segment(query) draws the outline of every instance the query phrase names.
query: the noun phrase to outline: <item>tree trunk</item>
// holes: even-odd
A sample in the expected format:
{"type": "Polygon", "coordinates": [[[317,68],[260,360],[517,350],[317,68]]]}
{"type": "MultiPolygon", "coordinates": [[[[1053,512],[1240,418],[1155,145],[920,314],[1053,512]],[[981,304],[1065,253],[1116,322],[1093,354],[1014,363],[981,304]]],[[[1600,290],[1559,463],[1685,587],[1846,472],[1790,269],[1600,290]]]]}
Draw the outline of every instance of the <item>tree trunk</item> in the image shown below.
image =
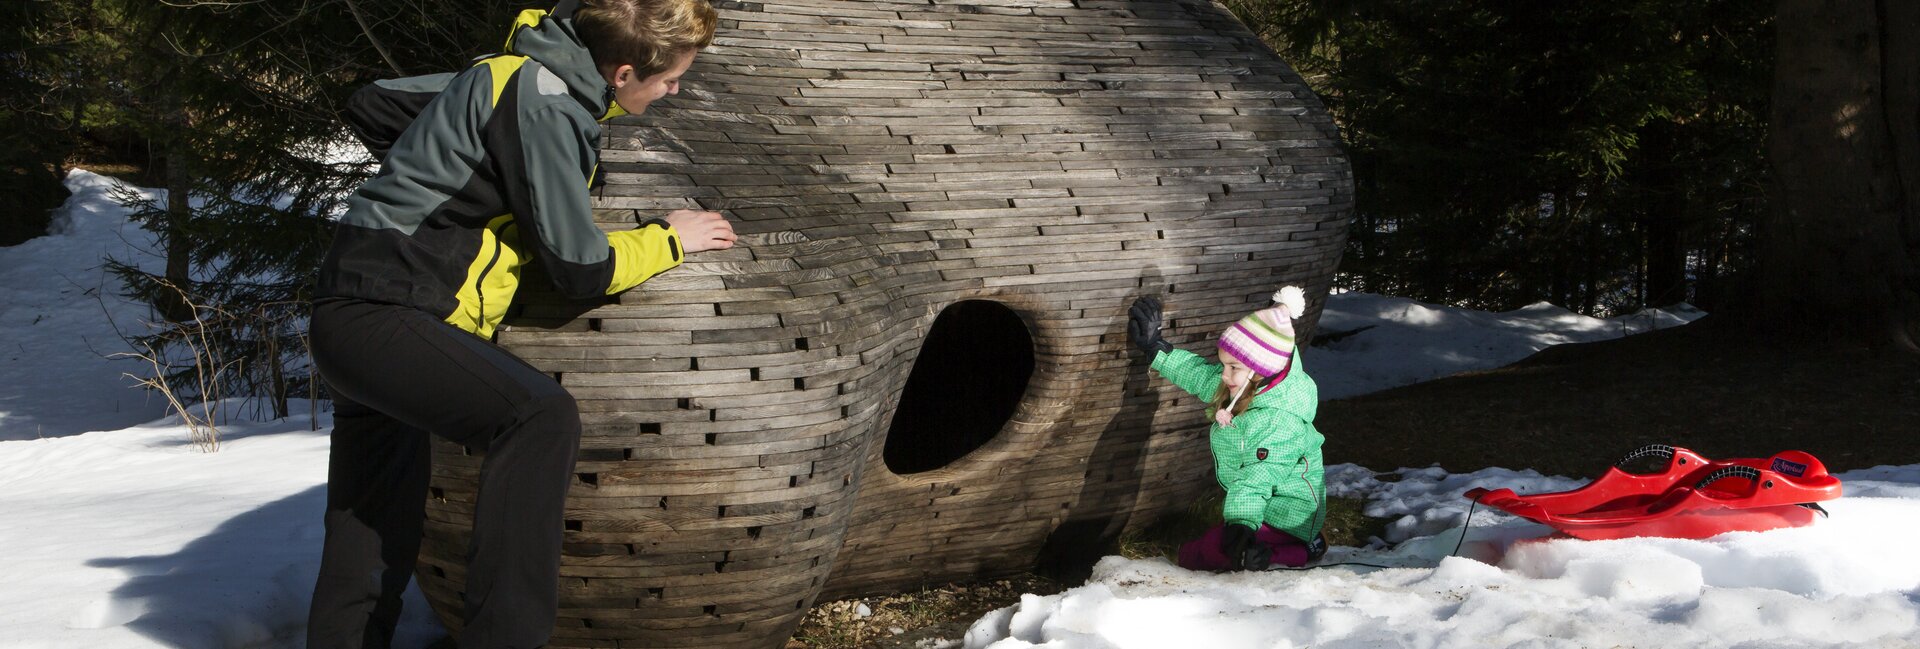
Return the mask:
{"type": "MultiPolygon", "coordinates": [[[[1548,269],[1548,296],[1544,299],[1551,303],[1572,310],[1578,307],[1570,301],[1572,279],[1570,275],[1568,257],[1570,229],[1562,221],[1571,217],[1562,193],[1555,191],[1549,198],[1551,204],[1545,213],[1543,227],[1536,229],[1536,241],[1532,246],[1545,246],[1549,248],[1540,255],[1548,269]]],[[[1526,299],[1536,299],[1530,295],[1526,299]]]]}
{"type": "Polygon", "coordinates": [[[264,337],[265,351],[263,358],[269,369],[269,394],[275,419],[282,419],[288,417],[290,411],[288,382],[284,372],[285,365],[280,345],[284,328],[282,322],[270,314],[266,308],[262,307],[256,309],[254,318],[262,325],[267,327],[267,333],[264,337]]]}
{"type": "Polygon", "coordinates": [[[1583,251],[1581,289],[1579,313],[1590,316],[1596,315],[1598,309],[1598,300],[1600,293],[1600,265],[1597,258],[1602,254],[1602,236],[1600,219],[1590,215],[1584,217],[1584,238],[1578,249],[1583,251]]]}
{"type": "Polygon", "coordinates": [[[1648,131],[1645,139],[1646,155],[1650,168],[1645,177],[1648,192],[1644,215],[1646,283],[1643,306],[1665,307],[1688,299],[1686,268],[1688,247],[1684,236],[1687,213],[1686,199],[1676,175],[1672,134],[1666,125],[1657,125],[1648,131]]]}
{"type": "Polygon", "coordinates": [[[167,201],[165,229],[161,234],[164,243],[166,257],[164,279],[172,286],[155,294],[153,305],[163,318],[171,322],[184,322],[193,318],[193,308],[187,293],[190,286],[190,242],[184,231],[191,214],[190,202],[191,182],[184,155],[171,152],[165,156],[167,201]]]}
{"type": "Polygon", "coordinates": [[[1920,84],[1920,4],[1908,0],[1779,0],[1776,4],[1777,46],[1769,147],[1775,185],[1772,208],[1759,229],[1757,315],[1762,326],[1785,334],[1826,333],[1913,350],[1920,335],[1920,225],[1913,211],[1920,202],[1920,84]]]}

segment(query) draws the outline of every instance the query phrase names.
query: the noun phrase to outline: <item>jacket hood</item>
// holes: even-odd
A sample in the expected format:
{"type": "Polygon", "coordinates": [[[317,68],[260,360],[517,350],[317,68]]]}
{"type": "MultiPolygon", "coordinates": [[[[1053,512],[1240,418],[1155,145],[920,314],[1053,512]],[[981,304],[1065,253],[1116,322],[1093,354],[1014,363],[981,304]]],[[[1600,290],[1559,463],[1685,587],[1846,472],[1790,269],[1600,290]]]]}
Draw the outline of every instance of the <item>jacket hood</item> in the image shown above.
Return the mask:
{"type": "Polygon", "coordinates": [[[565,82],[571,95],[600,121],[626,114],[612,99],[610,87],[599,72],[588,49],[580,41],[573,28],[571,2],[566,2],[550,13],[543,10],[525,10],[516,19],[504,50],[509,54],[524,56],[537,62],[565,82]]]}

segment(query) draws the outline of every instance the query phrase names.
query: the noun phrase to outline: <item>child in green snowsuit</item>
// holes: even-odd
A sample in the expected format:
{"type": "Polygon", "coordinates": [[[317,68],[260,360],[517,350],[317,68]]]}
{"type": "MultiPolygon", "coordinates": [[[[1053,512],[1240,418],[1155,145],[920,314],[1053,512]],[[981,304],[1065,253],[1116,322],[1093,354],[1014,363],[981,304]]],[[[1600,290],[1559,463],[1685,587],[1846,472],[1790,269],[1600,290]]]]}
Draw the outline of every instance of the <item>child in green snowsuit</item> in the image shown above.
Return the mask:
{"type": "Polygon", "coordinates": [[[1273,563],[1299,567],[1325,550],[1320,533],[1325,516],[1324,482],[1321,449],[1324,438],[1312,425],[1317,409],[1317,386],[1305,370],[1295,348],[1292,318],[1304,310],[1304,296],[1298,287],[1286,287],[1274,295],[1276,306],[1247,315],[1223,333],[1218,343],[1220,363],[1213,363],[1193,353],[1175,348],[1160,336],[1161,318],[1159,301],[1150,297],[1138,299],[1130,309],[1129,334],[1135,344],[1154,356],[1151,368],[1182,389],[1210,402],[1210,442],[1218,482],[1227,492],[1223,508],[1224,523],[1180,548],[1178,564],[1189,569],[1214,570],[1264,569],[1273,563]]]}

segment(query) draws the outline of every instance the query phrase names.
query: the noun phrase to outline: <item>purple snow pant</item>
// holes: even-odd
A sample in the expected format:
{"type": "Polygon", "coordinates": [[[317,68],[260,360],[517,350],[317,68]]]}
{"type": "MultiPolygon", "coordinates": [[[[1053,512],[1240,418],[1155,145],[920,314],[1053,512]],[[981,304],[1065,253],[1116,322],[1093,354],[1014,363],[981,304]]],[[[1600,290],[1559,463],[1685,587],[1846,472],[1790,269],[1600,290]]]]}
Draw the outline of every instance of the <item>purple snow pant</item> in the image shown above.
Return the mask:
{"type": "MultiPolygon", "coordinates": [[[[1211,528],[1200,537],[1181,546],[1178,555],[1178,566],[1193,570],[1221,571],[1229,568],[1230,562],[1220,548],[1225,523],[1211,528]]],[[[1255,542],[1271,549],[1271,564],[1292,567],[1302,567],[1308,562],[1308,548],[1306,543],[1269,525],[1263,524],[1255,533],[1255,542]]]]}

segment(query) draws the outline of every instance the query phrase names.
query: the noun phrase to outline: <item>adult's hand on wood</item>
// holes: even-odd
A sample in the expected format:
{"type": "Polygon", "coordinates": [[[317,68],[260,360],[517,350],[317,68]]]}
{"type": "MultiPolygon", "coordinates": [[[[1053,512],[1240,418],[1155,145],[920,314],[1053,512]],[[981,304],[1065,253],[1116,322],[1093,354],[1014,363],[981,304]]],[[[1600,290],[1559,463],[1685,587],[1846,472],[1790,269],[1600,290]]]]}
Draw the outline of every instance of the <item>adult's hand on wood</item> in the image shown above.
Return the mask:
{"type": "Polygon", "coordinates": [[[679,234],[684,251],[690,253],[731,248],[738,239],[731,224],[718,212],[694,210],[676,210],[666,215],[665,219],[679,234]]]}

